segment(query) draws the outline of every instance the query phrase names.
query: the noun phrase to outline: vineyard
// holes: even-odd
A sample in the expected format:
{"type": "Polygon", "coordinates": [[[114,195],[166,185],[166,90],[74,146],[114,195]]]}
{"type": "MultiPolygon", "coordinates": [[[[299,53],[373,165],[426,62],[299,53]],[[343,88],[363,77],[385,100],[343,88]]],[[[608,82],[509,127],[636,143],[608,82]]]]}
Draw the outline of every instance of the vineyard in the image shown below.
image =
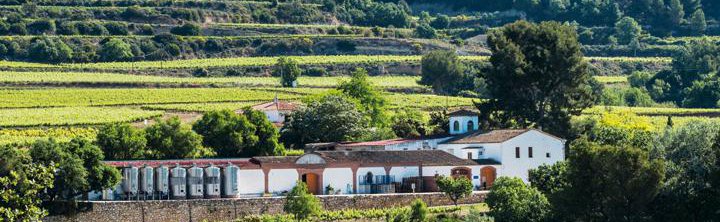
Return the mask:
{"type": "MultiPolygon", "coordinates": [[[[497,13],[465,14],[450,15],[446,27],[434,27],[434,37],[422,36],[417,23],[424,19],[419,13],[408,14],[406,24],[385,18],[372,18],[368,16],[388,13],[371,10],[387,10],[383,7],[347,8],[347,4],[325,5],[326,1],[216,0],[189,1],[109,0],[85,1],[73,0],[27,2],[19,1],[0,1],[0,12],[5,15],[0,22],[0,143],[26,143],[38,138],[54,137],[63,141],[76,136],[93,137],[97,127],[105,123],[126,122],[134,123],[160,116],[166,117],[180,113],[196,116],[212,110],[225,109],[235,110],[272,100],[277,96],[279,100],[302,102],[311,96],[326,92],[349,78],[349,74],[357,68],[367,69],[371,83],[380,89],[391,113],[401,109],[416,109],[427,118],[429,112],[443,109],[472,108],[482,97],[469,92],[466,97],[437,95],[429,86],[419,85],[422,55],[435,50],[451,50],[456,52],[470,75],[478,76],[489,64],[489,50],[485,41],[487,33],[514,18],[497,13]],[[271,76],[280,57],[287,57],[295,61],[303,72],[297,80],[298,88],[282,88],[279,77],[271,76]],[[49,54],[38,54],[37,43],[41,40],[60,47],[46,52],[69,51],[66,56],[51,60],[49,54]],[[127,48],[125,58],[110,57],[106,53],[127,48]],[[105,48],[112,39],[128,45],[110,50],[105,48]]],[[[668,69],[673,61],[668,53],[642,53],[659,47],[643,43],[641,54],[634,56],[609,52],[623,48],[588,45],[582,46],[592,73],[597,81],[613,89],[623,90],[629,87],[627,76],[637,71],[655,72],[668,69]]],[[[711,109],[649,108],[625,107],[594,107],[583,112],[583,116],[597,116],[603,113],[618,111],[634,113],[661,123],[664,116],[676,116],[678,124],[688,119],[720,116],[720,111],[711,109]]],[[[676,37],[653,40],[663,47],[700,39],[696,37],[676,37]]],[[[717,42],[717,36],[708,38],[717,42]]]]}

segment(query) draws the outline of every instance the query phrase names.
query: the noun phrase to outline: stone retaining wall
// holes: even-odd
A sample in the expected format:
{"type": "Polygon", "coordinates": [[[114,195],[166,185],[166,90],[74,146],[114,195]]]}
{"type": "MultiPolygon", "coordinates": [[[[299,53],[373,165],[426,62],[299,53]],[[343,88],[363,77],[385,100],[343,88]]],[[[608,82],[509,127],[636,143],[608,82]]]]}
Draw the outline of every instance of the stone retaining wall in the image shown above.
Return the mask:
{"type": "MultiPolygon", "coordinates": [[[[259,197],[255,198],[219,199],[184,200],[144,201],[117,201],[113,202],[99,201],[81,203],[88,205],[88,210],[72,215],[62,216],[50,216],[42,220],[51,222],[80,221],[112,222],[119,221],[165,222],[176,221],[226,221],[250,214],[270,214],[281,213],[285,199],[281,197],[259,197]]],[[[441,193],[425,193],[421,194],[389,194],[318,196],[326,210],[337,210],[349,208],[362,209],[380,208],[400,206],[408,206],[413,199],[421,198],[430,206],[452,205],[451,201],[441,193]]],[[[462,204],[480,203],[484,201],[487,192],[475,192],[472,196],[461,200],[462,204]]]]}

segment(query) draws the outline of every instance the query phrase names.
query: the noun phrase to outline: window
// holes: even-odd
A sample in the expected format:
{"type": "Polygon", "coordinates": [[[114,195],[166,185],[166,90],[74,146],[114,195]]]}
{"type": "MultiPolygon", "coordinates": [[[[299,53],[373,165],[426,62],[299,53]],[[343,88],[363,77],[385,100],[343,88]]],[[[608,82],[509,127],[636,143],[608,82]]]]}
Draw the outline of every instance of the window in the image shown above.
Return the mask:
{"type": "Polygon", "coordinates": [[[472,157],[472,153],[470,152],[467,153],[467,158],[470,159],[474,159],[472,157]]]}
{"type": "Polygon", "coordinates": [[[474,126],[474,122],[472,121],[468,121],[467,124],[467,131],[474,131],[475,127],[474,126]]]}
{"type": "Polygon", "coordinates": [[[520,158],[520,147],[516,147],[515,150],[515,154],[516,158],[520,158]]]}
{"type": "Polygon", "coordinates": [[[546,154],[547,159],[548,158],[552,157],[551,156],[549,152],[547,153],[546,154]]]}
{"type": "Polygon", "coordinates": [[[484,152],[483,151],[479,151],[478,157],[479,159],[479,157],[484,155],[484,152]]]}
{"type": "Polygon", "coordinates": [[[533,158],[533,152],[532,147],[528,147],[528,156],[529,158],[533,158]]]}
{"type": "Polygon", "coordinates": [[[453,126],[453,131],[460,131],[460,125],[459,121],[454,121],[453,126]]]}

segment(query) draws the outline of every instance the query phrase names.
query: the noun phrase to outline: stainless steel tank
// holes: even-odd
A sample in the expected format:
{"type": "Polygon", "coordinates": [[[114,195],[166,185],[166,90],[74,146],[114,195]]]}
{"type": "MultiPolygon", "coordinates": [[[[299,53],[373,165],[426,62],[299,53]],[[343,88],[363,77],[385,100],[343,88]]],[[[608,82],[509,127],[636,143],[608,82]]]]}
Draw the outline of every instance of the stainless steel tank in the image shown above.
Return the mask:
{"type": "Polygon", "coordinates": [[[145,165],[144,167],[140,169],[140,176],[139,187],[140,193],[146,196],[152,196],[154,193],[154,170],[152,167],[145,165]]]}
{"type": "Polygon", "coordinates": [[[205,198],[219,198],[221,195],[221,170],[217,167],[212,164],[204,169],[204,180],[205,198]]]}
{"type": "Polygon", "coordinates": [[[187,199],[187,194],[186,190],[187,188],[187,169],[183,168],[178,164],[170,172],[170,181],[171,195],[170,193],[172,199],[187,199]]]}
{"type": "Polygon", "coordinates": [[[139,172],[138,168],[133,166],[129,166],[129,167],[123,169],[122,186],[122,190],[125,195],[129,199],[137,195],[138,193],[138,176],[139,172]]]}
{"type": "Polygon", "coordinates": [[[193,199],[200,199],[204,197],[204,184],[203,182],[204,170],[201,168],[194,165],[188,169],[187,184],[188,198],[193,199]]]}
{"type": "Polygon", "coordinates": [[[223,168],[222,183],[222,187],[223,191],[222,193],[223,197],[237,197],[239,194],[239,167],[236,166],[230,163],[229,163],[223,168]]]}
{"type": "Polygon", "coordinates": [[[159,167],[155,168],[155,173],[154,177],[155,183],[155,192],[157,193],[158,197],[162,199],[163,198],[168,196],[170,184],[169,183],[169,168],[165,166],[161,165],[159,167]]]}

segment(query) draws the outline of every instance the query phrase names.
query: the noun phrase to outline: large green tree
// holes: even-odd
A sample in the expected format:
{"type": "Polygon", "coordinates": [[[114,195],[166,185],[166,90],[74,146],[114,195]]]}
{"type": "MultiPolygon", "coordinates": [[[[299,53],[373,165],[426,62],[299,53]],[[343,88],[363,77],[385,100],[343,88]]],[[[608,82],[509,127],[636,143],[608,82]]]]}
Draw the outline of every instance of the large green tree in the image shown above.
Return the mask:
{"type": "Polygon", "coordinates": [[[720,124],[696,121],[685,124],[667,131],[660,139],[655,141],[656,152],[667,160],[667,179],[658,199],[654,204],[656,209],[656,221],[720,221],[720,183],[720,124]]]}
{"type": "Polygon", "coordinates": [[[96,136],[96,143],[101,148],[104,153],[105,159],[112,160],[119,160],[140,159],[146,157],[146,147],[147,141],[143,130],[135,128],[129,124],[125,123],[117,123],[113,124],[109,124],[101,127],[96,136]]]}
{"type": "Polygon", "coordinates": [[[642,31],[642,27],[631,17],[624,17],[615,24],[615,33],[618,39],[619,43],[625,45],[629,44],[633,41],[638,40],[642,31]]]}
{"type": "Polygon", "coordinates": [[[484,116],[497,116],[503,122],[511,121],[521,127],[539,127],[554,134],[564,136],[568,135],[569,124],[571,115],[579,114],[585,108],[592,106],[596,99],[592,85],[593,79],[588,70],[588,64],[583,58],[574,28],[555,22],[545,22],[538,24],[522,21],[518,21],[493,31],[488,37],[488,41],[492,55],[490,59],[491,66],[485,75],[488,91],[492,98],[477,105],[484,116]]]}
{"type": "Polygon", "coordinates": [[[454,94],[465,89],[472,87],[473,77],[465,75],[465,67],[456,54],[452,51],[432,51],[422,57],[421,64],[421,78],[418,83],[424,85],[431,86],[436,93],[445,94],[454,94]]]}
{"type": "Polygon", "coordinates": [[[383,96],[381,91],[376,88],[369,79],[368,76],[367,71],[361,68],[358,68],[353,72],[350,80],[342,82],[340,84],[337,88],[346,95],[359,101],[361,110],[364,113],[369,117],[371,126],[380,127],[387,126],[389,118],[386,113],[386,107],[387,101],[383,96]]]}
{"type": "Polygon", "coordinates": [[[258,137],[258,142],[253,146],[245,149],[244,156],[258,156],[279,155],[283,155],[285,150],[282,144],[278,143],[279,133],[276,127],[268,119],[265,113],[261,111],[255,110],[247,106],[244,110],[244,114],[247,118],[249,122],[255,126],[255,130],[254,135],[258,137]]]}
{"type": "Polygon", "coordinates": [[[5,145],[0,147],[0,188],[0,221],[38,221],[47,214],[47,211],[41,207],[42,200],[40,196],[46,189],[52,189],[54,176],[53,178],[54,165],[33,164],[31,158],[24,148],[5,145]]]}
{"type": "Polygon", "coordinates": [[[556,216],[567,220],[578,221],[638,221],[650,219],[651,214],[650,206],[660,191],[665,173],[665,163],[660,159],[651,158],[646,150],[628,145],[622,145],[614,146],[597,144],[582,138],[573,142],[568,159],[567,178],[569,186],[562,189],[561,198],[552,198],[556,216]]]}
{"type": "Polygon", "coordinates": [[[102,162],[104,156],[101,149],[88,140],[83,138],[77,138],[67,142],[58,142],[52,139],[48,140],[39,140],[33,144],[30,150],[30,155],[35,163],[48,166],[53,164],[57,167],[54,173],[54,183],[52,189],[47,189],[44,193],[40,195],[45,200],[51,201],[58,200],[72,200],[78,195],[85,194],[91,191],[99,191],[113,187],[120,181],[120,172],[115,168],[107,165],[102,162]]]}
{"type": "Polygon", "coordinates": [[[183,124],[178,117],[175,116],[167,120],[156,119],[156,123],[145,129],[146,133],[147,145],[151,155],[156,158],[165,159],[174,159],[189,158],[198,156],[203,152],[202,144],[203,138],[191,129],[187,124],[183,124]]]}
{"type": "Polygon", "coordinates": [[[193,124],[193,130],[203,136],[203,144],[208,147],[213,148],[219,157],[242,157],[240,156],[251,157],[245,155],[246,150],[254,146],[258,143],[259,139],[255,134],[256,127],[248,121],[244,115],[237,114],[230,110],[220,110],[218,111],[211,111],[204,114],[202,118],[193,124]]]}
{"type": "Polygon", "coordinates": [[[296,149],[302,149],[305,144],[319,142],[334,142],[351,141],[357,139],[365,131],[366,127],[362,113],[359,112],[354,102],[337,94],[327,94],[308,102],[308,106],[300,108],[288,116],[288,120],[281,130],[281,139],[286,145],[291,146],[296,149]]]}
{"type": "Polygon", "coordinates": [[[490,209],[489,215],[498,221],[516,222],[527,221],[535,222],[546,221],[550,213],[550,204],[544,195],[535,188],[527,185],[519,178],[499,177],[494,183],[486,199],[486,201],[490,209]]]}

